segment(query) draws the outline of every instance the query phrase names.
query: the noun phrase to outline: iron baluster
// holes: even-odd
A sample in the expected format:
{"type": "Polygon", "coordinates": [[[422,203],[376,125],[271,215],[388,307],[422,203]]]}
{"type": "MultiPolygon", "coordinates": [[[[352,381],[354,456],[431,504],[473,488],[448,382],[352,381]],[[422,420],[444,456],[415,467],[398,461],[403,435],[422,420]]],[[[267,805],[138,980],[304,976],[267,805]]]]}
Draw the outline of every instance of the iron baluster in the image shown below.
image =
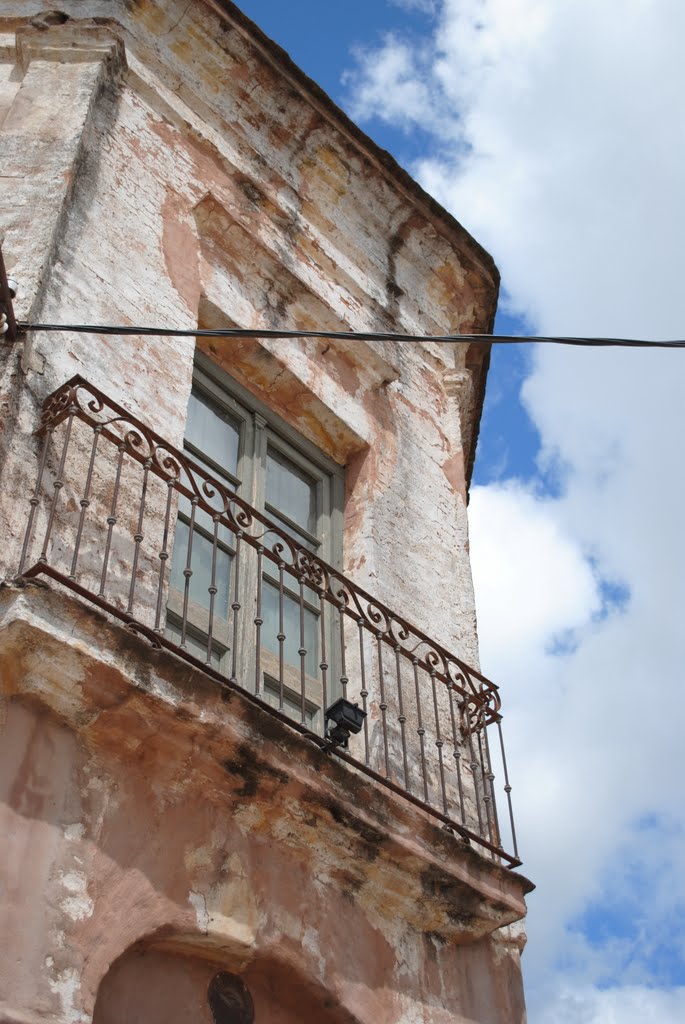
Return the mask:
{"type": "Polygon", "coordinates": [[[62,452],[56,477],[53,486],[53,494],[42,550],[38,561],[45,564],[48,560],[47,551],[57,506],[60,492],[64,484],[63,476],[74,417],[78,408],[73,404],[69,409],[62,452]]]}
{"type": "Polygon", "coordinates": [[[453,687],[449,684],[448,689],[454,753],[455,767],[457,777],[460,809],[462,825],[466,823],[465,804],[464,800],[463,783],[461,771],[461,739],[458,728],[455,713],[454,706],[453,687]]]}
{"type": "Polygon", "coordinates": [[[206,664],[211,665],[212,659],[214,616],[215,600],[218,589],[216,582],[217,556],[218,546],[218,533],[220,518],[219,513],[214,513],[213,520],[214,524],[212,542],[212,553],[210,583],[208,587],[209,600],[207,642],[207,649],[206,664]]]}
{"type": "MultiPolygon", "coordinates": [[[[320,666],[322,685],[322,707],[325,711],[328,706],[327,683],[327,675],[329,666],[327,662],[326,631],[325,614],[326,608],[326,604],[323,591],[319,592],[319,610],[321,657],[320,666]]],[[[325,721],[323,727],[325,731],[325,721]]]]}
{"type": "Polygon", "coordinates": [[[54,425],[47,426],[43,444],[35,489],[29,501],[30,510],[21,553],[18,571],[19,575],[23,575],[27,556],[32,537],[34,524],[37,508],[40,503],[40,495],[50,442],[54,431],[54,425]]]}
{"type": "Polygon", "coordinates": [[[172,504],[175,480],[173,478],[167,480],[167,496],[163,532],[162,546],[158,556],[160,561],[159,579],[157,596],[154,633],[162,633],[161,624],[166,563],[169,557],[168,545],[172,504]]]}
{"type": "Polygon", "coordinates": [[[492,763],[488,732],[488,725],[484,723],[483,732],[486,756],[488,767],[488,778],[494,829],[494,834],[493,843],[499,847],[501,846],[501,837],[494,784],[495,776],[492,769],[492,763]]]}
{"type": "Polygon", "coordinates": [[[406,726],[406,717],[404,713],[401,672],[399,645],[395,648],[396,666],[396,673],[398,693],[398,711],[399,709],[398,721],[400,725],[401,741],[403,761],[404,783],[406,788],[409,789],[409,781],[408,760],[406,738],[405,730],[406,726]]]}
{"type": "Polygon", "coordinates": [[[260,544],[257,549],[257,583],[256,612],[254,620],[256,640],[255,665],[255,694],[260,696],[261,690],[261,629],[263,624],[262,611],[262,588],[263,558],[264,548],[260,544]]]}
{"type": "Polygon", "coordinates": [[[192,553],[195,528],[195,523],[196,511],[199,499],[194,495],[191,501],[191,513],[188,534],[188,540],[186,552],[186,565],[183,571],[184,581],[183,609],[182,613],[181,634],[181,642],[179,646],[184,650],[186,647],[187,629],[188,623],[188,613],[190,582],[193,575],[192,562],[192,553]]]}
{"type": "Polygon", "coordinates": [[[479,757],[479,766],[481,775],[482,783],[483,802],[485,806],[485,816],[487,825],[488,835],[491,843],[495,844],[495,840],[493,832],[491,805],[491,796],[488,781],[488,774],[486,768],[482,738],[482,727],[477,730],[477,741],[479,757]]]}
{"type": "Polygon", "coordinates": [[[470,707],[468,701],[462,708],[466,724],[468,737],[470,758],[470,764],[474,789],[474,794],[478,818],[479,834],[482,837],[484,833],[481,803],[477,775],[478,769],[478,762],[476,761],[475,750],[473,743],[473,734],[471,724],[471,718],[470,707]]]}
{"type": "Polygon", "coordinates": [[[139,509],[139,513],[136,532],[134,536],[134,551],[127,611],[130,615],[132,613],[140,548],[142,542],[144,538],[143,532],[143,527],[149,474],[151,463],[151,459],[146,459],[143,465],[143,481],[139,509]]]}
{"type": "Polygon", "coordinates": [[[366,684],[365,655],[364,652],[364,628],[362,619],[358,618],[358,624],[360,655],[361,689],[360,693],[362,700],[362,706],[364,713],[364,720],[363,729],[364,735],[365,765],[370,766],[370,756],[368,726],[368,711],[367,700],[369,693],[366,684]]]}
{"type": "Polygon", "coordinates": [[[422,773],[423,789],[423,798],[426,803],[429,803],[429,796],[426,759],[425,750],[425,730],[423,724],[420,687],[418,669],[419,665],[418,658],[414,656],[413,663],[415,688],[417,709],[417,733],[420,743],[420,757],[422,773]]]}
{"type": "Polygon", "coordinates": [[[512,789],[509,778],[501,724],[501,717],[497,716],[497,723],[505,784],[504,789],[507,795],[509,814],[509,819],[512,838],[514,857],[518,860],[519,856],[511,795],[512,789]]]}
{"type": "Polygon", "coordinates": [[[304,595],[304,578],[300,575],[299,584],[299,619],[300,641],[298,652],[300,659],[301,724],[306,725],[306,660],[307,650],[305,646],[305,618],[304,595]]]}
{"type": "Polygon", "coordinates": [[[230,680],[233,684],[237,682],[238,628],[239,630],[239,614],[241,607],[239,599],[241,548],[241,544],[243,536],[242,530],[238,530],[236,534],[236,551],[234,559],[234,598],[231,606],[233,614],[232,647],[232,670],[230,680]]]}
{"type": "Polygon", "coordinates": [[[100,598],[104,596],[107,579],[108,569],[114,528],[117,522],[117,509],[122,469],[126,443],[123,439],[118,446],[118,453],[117,466],[113,493],[109,516],[107,518],[108,528],[103,559],[103,565],[101,575],[99,594],[100,598]]]}
{"type": "Polygon", "coordinates": [[[432,668],[430,674],[432,690],[435,719],[436,738],[435,745],[438,752],[439,772],[443,810],[444,814],[448,815],[448,805],[442,748],[444,743],[441,733],[437,695],[436,676],[435,669],[432,668]]]}
{"type": "Polygon", "coordinates": [[[279,648],[279,710],[284,710],[284,644],[286,637],[284,630],[284,563],[281,559],[279,563],[279,630],[277,637],[279,648]]]}
{"type": "Polygon", "coordinates": [[[81,509],[75,542],[73,556],[69,575],[69,579],[76,580],[76,570],[84,526],[86,513],[90,505],[90,494],[96,454],[101,431],[101,427],[95,427],[93,433],[93,442],[91,448],[91,452],[83,496],[80,500],[80,505],[81,509]]]}
{"type": "Polygon", "coordinates": [[[387,703],[385,697],[385,683],[382,651],[383,635],[382,630],[377,630],[376,634],[377,638],[378,661],[380,698],[379,708],[381,712],[381,722],[384,750],[385,777],[390,778],[389,759],[389,752],[387,722],[387,703]]]}
{"type": "Polygon", "coordinates": [[[349,681],[347,676],[346,663],[346,649],[344,628],[345,612],[346,606],[344,601],[341,597],[339,607],[340,646],[341,668],[341,673],[340,680],[343,698],[347,698],[347,686],[349,681]]]}

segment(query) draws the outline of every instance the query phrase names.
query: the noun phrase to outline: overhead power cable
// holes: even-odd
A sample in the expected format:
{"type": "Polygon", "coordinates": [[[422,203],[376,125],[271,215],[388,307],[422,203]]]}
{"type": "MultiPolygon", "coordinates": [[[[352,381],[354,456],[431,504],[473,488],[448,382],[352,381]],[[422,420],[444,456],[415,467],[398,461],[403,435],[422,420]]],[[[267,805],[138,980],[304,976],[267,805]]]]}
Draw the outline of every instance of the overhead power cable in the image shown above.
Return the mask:
{"type": "Polygon", "coordinates": [[[487,344],[549,344],[590,347],[669,348],[685,348],[685,339],[653,340],[624,338],[471,334],[431,335],[418,335],[389,332],[286,330],[252,328],[200,329],[180,329],[123,325],[33,324],[23,322],[16,325],[20,334],[30,331],[83,333],[107,335],[161,337],[214,337],[242,339],[257,338],[282,340],[304,338],[341,341],[387,341],[403,343],[425,343],[448,344],[463,342],[487,344]]]}

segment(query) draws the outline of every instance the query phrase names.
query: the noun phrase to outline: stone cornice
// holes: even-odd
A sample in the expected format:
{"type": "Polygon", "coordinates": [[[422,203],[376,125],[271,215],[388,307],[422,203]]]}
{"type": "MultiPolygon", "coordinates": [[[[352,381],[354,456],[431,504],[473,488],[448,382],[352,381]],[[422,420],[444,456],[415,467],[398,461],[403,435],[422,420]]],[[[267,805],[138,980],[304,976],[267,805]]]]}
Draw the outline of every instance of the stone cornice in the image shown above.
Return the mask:
{"type": "Polygon", "coordinates": [[[16,33],[16,45],[17,61],[24,73],[32,61],[39,60],[67,63],[106,62],[114,75],[126,67],[125,48],[113,25],[103,25],[90,21],[70,20],[62,24],[29,24],[19,27],[16,33]]]}

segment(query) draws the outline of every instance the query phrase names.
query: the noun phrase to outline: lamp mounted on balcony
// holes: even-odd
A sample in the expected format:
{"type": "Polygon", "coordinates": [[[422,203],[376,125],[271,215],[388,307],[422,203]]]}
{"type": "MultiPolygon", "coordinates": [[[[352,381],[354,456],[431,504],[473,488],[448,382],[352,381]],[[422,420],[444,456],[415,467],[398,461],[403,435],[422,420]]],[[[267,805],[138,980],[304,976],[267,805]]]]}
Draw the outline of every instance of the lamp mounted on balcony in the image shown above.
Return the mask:
{"type": "Polygon", "coordinates": [[[334,724],[327,729],[326,735],[333,745],[341,745],[347,749],[349,736],[358,734],[361,730],[366,716],[366,712],[342,696],[326,709],[326,719],[334,724]]]}

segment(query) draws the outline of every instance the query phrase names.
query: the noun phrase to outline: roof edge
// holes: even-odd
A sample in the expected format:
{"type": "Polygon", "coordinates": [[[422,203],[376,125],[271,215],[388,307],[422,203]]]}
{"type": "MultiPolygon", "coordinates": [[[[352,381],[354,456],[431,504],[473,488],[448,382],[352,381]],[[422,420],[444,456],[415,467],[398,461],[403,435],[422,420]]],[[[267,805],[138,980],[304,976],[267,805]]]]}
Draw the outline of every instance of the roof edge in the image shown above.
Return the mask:
{"type": "Polygon", "coordinates": [[[364,150],[367,157],[406,194],[409,199],[423,207],[430,220],[457,237],[460,242],[466,245],[494,286],[493,305],[488,317],[494,319],[500,280],[499,271],[490,253],[464,228],[462,224],[433,197],[420,186],[389,152],[381,147],[349,117],[327,93],[297,65],[288,53],[230,0],[203,0],[220,17],[229,19],[239,31],[257,45],[265,57],[281,71],[299,91],[307,96],[325,117],[346,134],[352,143],[364,150]]]}

